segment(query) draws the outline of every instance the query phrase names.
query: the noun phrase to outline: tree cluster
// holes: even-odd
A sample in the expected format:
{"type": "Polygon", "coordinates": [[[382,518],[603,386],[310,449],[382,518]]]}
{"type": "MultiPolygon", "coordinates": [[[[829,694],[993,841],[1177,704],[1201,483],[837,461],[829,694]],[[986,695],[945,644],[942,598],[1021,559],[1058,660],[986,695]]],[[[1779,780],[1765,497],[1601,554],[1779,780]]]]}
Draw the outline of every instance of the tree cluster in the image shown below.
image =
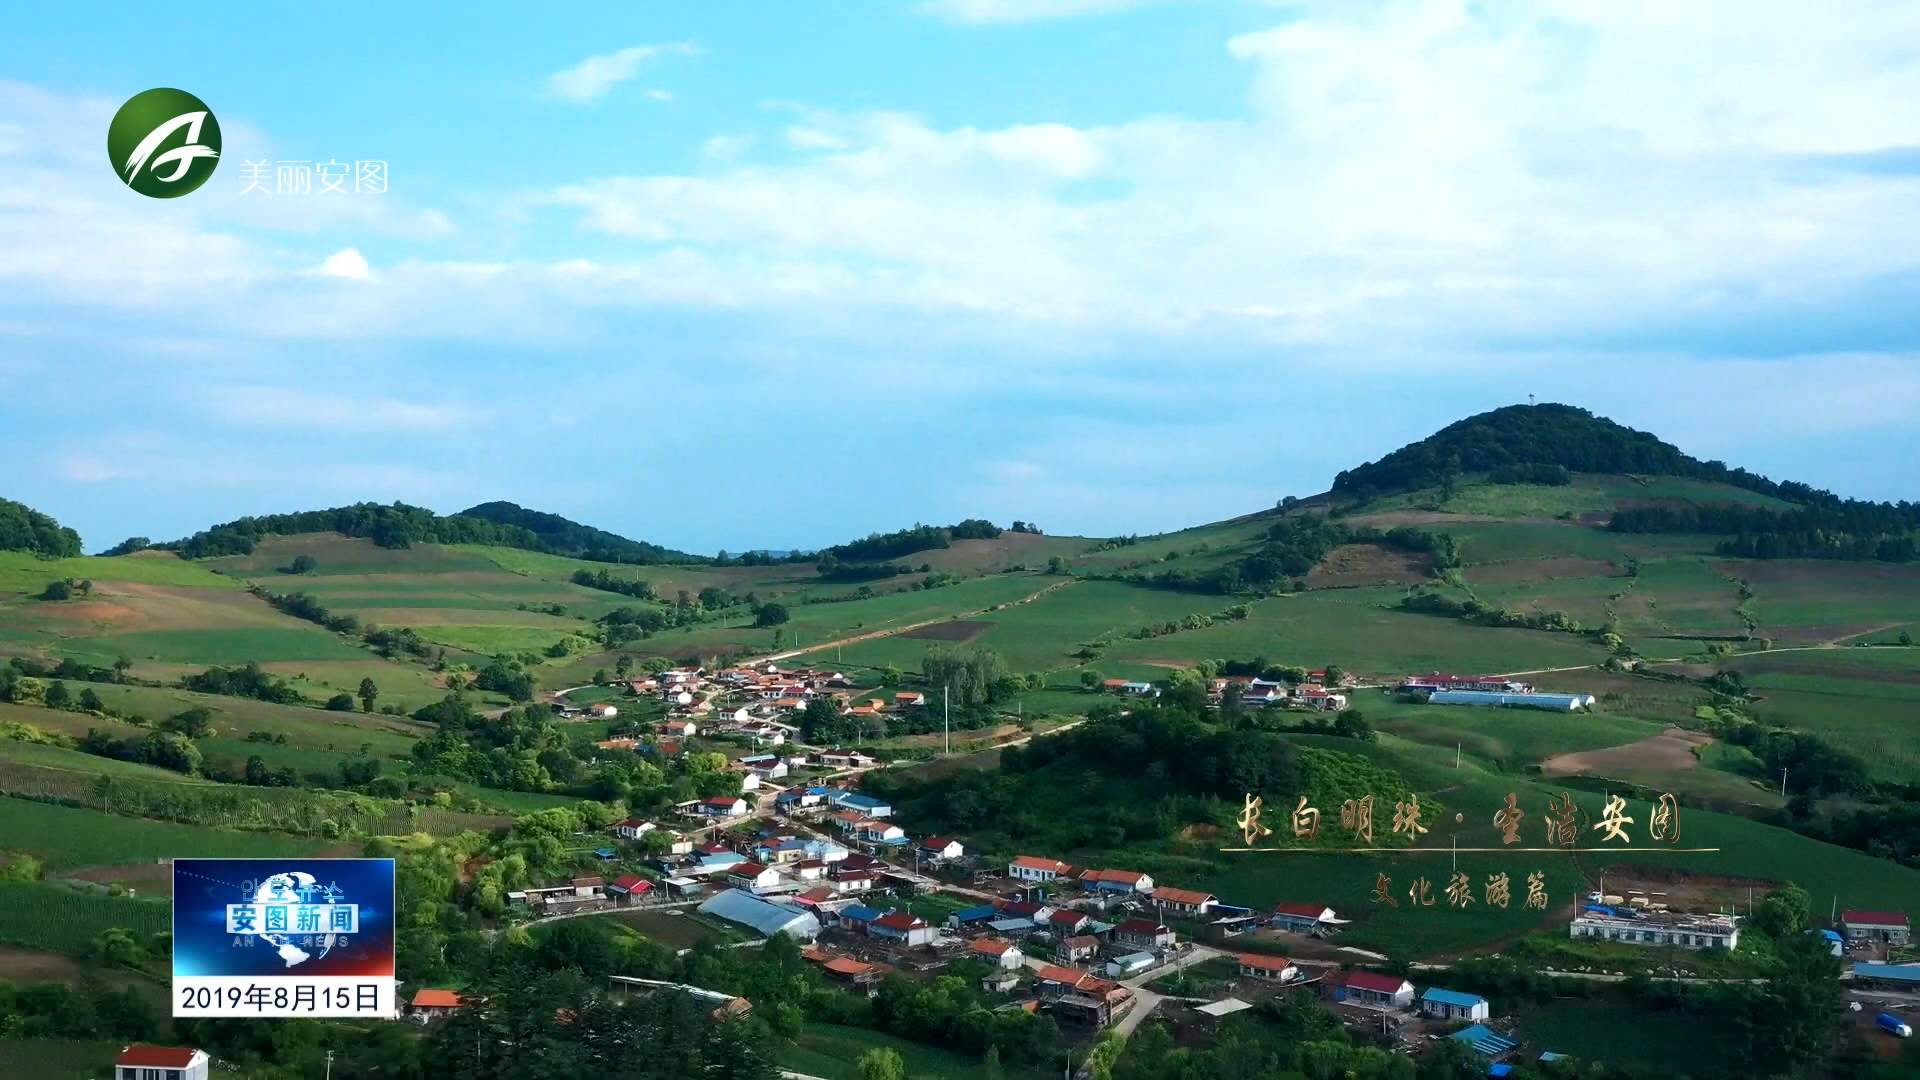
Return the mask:
{"type": "Polygon", "coordinates": [[[0,550],[23,551],[49,558],[78,557],[81,553],[81,542],[77,531],[62,526],[53,518],[17,502],[0,498],[0,550]]]}
{"type": "Polygon", "coordinates": [[[1714,481],[1798,502],[1815,493],[1805,485],[1778,482],[1714,461],[1699,461],[1651,434],[1631,429],[1577,407],[1552,403],[1528,406],[1512,405],[1457,421],[1426,438],[1403,447],[1378,460],[1338,473],[1331,490],[1360,499],[1435,486],[1462,473],[1488,473],[1520,467],[1556,466],[1573,472],[1665,475],[1714,481]]]}

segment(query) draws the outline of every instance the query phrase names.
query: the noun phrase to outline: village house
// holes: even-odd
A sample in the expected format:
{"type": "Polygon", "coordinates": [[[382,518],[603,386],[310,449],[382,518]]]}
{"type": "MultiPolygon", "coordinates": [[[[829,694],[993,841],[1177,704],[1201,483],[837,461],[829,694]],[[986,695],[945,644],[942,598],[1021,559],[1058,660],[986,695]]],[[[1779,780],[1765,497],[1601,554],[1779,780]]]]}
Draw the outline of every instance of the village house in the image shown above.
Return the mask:
{"type": "Polygon", "coordinates": [[[1420,1011],[1428,1016],[1444,1020],[1482,1021],[1488,1019],[1490,1014],[1489,1001],[1477,995],[1431,987],[1420,996],[1420,1011]]]}
{"type": "Polygon", "coordinates": [[[1130,918],[1115,925],[1112,936],[1115,943],[1140,947],[1163,948],[1174,946],[1177,937],[1173,930],[1150,919],[1130,918]]]}
{"type": "Polygon", "coordinates": [[[606,703],[600,703],[587,706],[586,713],[593,717],[601,719],[610,719],[617,716],[618,710],[616,706],[606,703]]]}
{"type": "Polygon", "coordinates": [[[595,876],[587,876],[571,879],[571,884],[575,897],[582,898],[593,898],[602,895],[606,883],[603,877],[595,876]]]}
{"type": "Polygon", "coordinates": [[[726,879],[731,885],[758,893],[777,887],[781,880],[779,873],[771,867],[753,862],[744,862],[731,867],[726,874],[726,879]]]}
{"type": "Polygon", "coordinates": [[[1903,945],[1911,942],[1909,917],[1904,913],[1892,911],[1849,910],[1842,913],[1841,928],[1849,944],[1876,944],[1903,945]]]}
{"type": "Polygon", "coordinates": [[[425,1023],[448,1016],[461,1007],[462,1001],[460,996],[455,990],[424,988],[417,991],[410,1002],[408,1015],[420,1023],[425,1023]]]}
{"type": "Polygon", "coordinates": [[[1045,919],[1045,923],[1049,930],[1057,934],[1064,935],[1077,934],[1091,922],[1090,917],[1084,912],[1066,909],[1052,911],[1045,919]]]}
{"type": "Polygon", "coordinates": [[[781,792],[776,796],[776,808],[784,812],[820,807],[825,805],[826,789],[817,787],[794,787],[781,792]]]}
{"type": "Polygon", "coordinates": [[[763,839],[755,843],[752,852],[755,859],[760,862],[771,865],[779,865],[802,860],[806,855],[806,842],[795,836],[775,836],[763,839]]]}
{"type": "Polygon", "coordinates": [[[1052,882],[1062,875],[1070,873],[1072,868],[1068,864],[1049,858],[1021,855],[1015,857],[1008,866],[1008,876],[1019,880],[1033,882],[1052,882]]]}
{"type": "Polygon", "coordinates": [[[1057,1016],[1098,1027],[1105,1027],[1132,1003],[1132,993],[1123,986],[1080,969],[1055,965],[1043,965],[1035,971],[1035,989],[1057,1016]]]}
{"type": "Polygon", "coordinates": [[[821,765],[834,768],[865,768],[877,764],[877,759],[857,751],[830,750],[818,752],[817,758],[821,765]]]}
{"type": "Polygon", "coordinates": [[[870,928],[885,912],[861,903],[854,903],[839,909],[836,917],[840,926],[850,932],[866,935],[870,928]]]}
{"type": "Polygon", "coordinates": [[[1149,894],[1155,890],[1152,878],[1145,873],[1120,870],[1088,870],[1081,873],[1079,879],[1083,887],[1091,891],[1149,894]]]}
{"type": "Polygon", "coordinates": [[[210,1059],[204,1051],[190,1047],[172,1047],[143,1044],[126,1046],[115,1060],[115,1080],[208,1080],[210,1059]]]}
{"type": "Polygon", "coordinates": [[[705,816],[723,818],[743,816],[748,813],[749,805],[745,799],[738,796],[716,796],[702,801],[699,805],[699,813],[705,816]]]}
{"type": "Polygon", "coordinates": [[[805,859],[795,863],[790,867],[790,871],[797,880],[806,881],[817,881],[825,877],[828,864],[821,860],[815,859],[805,859]]]}
{"type": "Polygon", "coordinates": [[[1002,969],[1017,970],[1024,966],[1024,954],[1017,944],[1003,939],[991,937],[973,939],[968,945],[969,953],[1002,969]]]}
{"type": "Polygon", "coordinates": [[[1154,890],[1152,897],[1153,902],[1164,914],[1195,917],[1204,916],[1218,904],[1218,898],[1212,894],[1158,885],[1154,890]]]}
{"type": "Polygon", "coordinates": [[[936,935],[936,930],[923,919],[904,911],[890,911],[872,922],[869,928],[869,936],[900,942],[910,947],[930,944],[936,935]]]}
{"type": "Polygon", "coordinates": [[[740,758],[739,762],[763,780],[781,779],[787,776],[789,771],[787,764],[775,755],[763,754],[740,758]]]}
{"type": "Polygon", "coordinates": [[[654,823],[638,818],[630,818],[617,823],[613,828],[614,833],[620,838],[626,840],[637,840],[657,827],[654,823]]]}
{"type": "Polygon", "coordinates": [[[608,895],[622,906],[629,906],[645,898],[654,887],[652,882],[637,875],[628,874],[617,878],[607,886],[608,895]]]}
{"type": "MultiPolygon", "coordinates": [[[[1338,679],[1334,688],[1350,688],[1359,686],[1360,679],[1355,673],[1343,671],[1338,679]]],[[[1316,669],[1306,673],[1306,681],[1323,687],[1328,685],[1328,672],[1324,669],[1316,669]]]]}
{"type": "Polygon", "coordinates": [[[829,792],[828,797],[829,802],[844,810],[855,811],[868,818],[886,818],[891,816],[894,811],[890,804],[877,798],[852,792],[838,790],[829,792]]]}
{"type": "Polygon", "coordinates": [[[898,708],[914,708],[923,707],[926,703],[926,696],[923,692],[911,691],[895,693],[894,698],[894,705],[898,708]]]}
{"type": "Polygon", "coordinates": [[[1117,956],[1110,960],[1105,967],[1106,974],[1114,978],[1126,978],[1147,970],[1159,962],[1157,957],[1152,951],[1138,951],[1117,956]]]}
{"type": "Polygon", "coordinates": [[[1293,702],[1306,707],[1323,711],[1340,711],[1346,708],[1348,700],[1345,695],[1314,686],[1302,686],[1296,690],[1293,696],[1293,702]]]}
{"type": "Polygon", "coordinates": [[[843,894],[865,892],[873,888],[875,875],[870,871],[857,870],[838,873],[831,879],[836,891],[843,894]]]}
{"type": "Polygon", "coordinates": [[[1253,953],[1236,954],[1239,974],[1246,977],[1267,981],[1286,983],[1292,981],[1300,976],[1299,968],[1287,957],[1253,953]]]}
{"type": "Polygon", "coordinates": [[[919,842],[918,849],[921,858],[931,861],[943,861],[960,858],[965,850],[960,841],[949,837],[928,837],[919,842]]]}
{"type": "Polygon", "coordinates": [[[898,845],[908,842],[904,830],[897,825],[876,819],[868,818],[856,823],[850,832],[862,842],[881,844],[898,845]]]}
{"type": "Polygon", "coordinates": [[[1414,997],[1414,988],[1410,982],[1398,977],[1355,968],[1341,976],[1331,977],[1329,981],[1335,1000],[1390,1009],[1404,1009],[1410,1006],[1414,997]]]}
{"type": "Polygon", "coordinates": [[[1100,947],[1100,939],[1091,935],[1076,935],[1062,940],[1056,951],[1058,958],[1070,963],[1076,963],[1092,959],[1097,953],[1100,947]]]}
{"type": "Polygon", "coordinates": [[[826,959],[822,964],[822,969],[830,978],[856,988],[868,988],[879,981],[882,971],[880,966],[844,956],[836,956],[826,959]]]}
{"type": "Polygon", "coordinates": [[[1275,929],[1301,934],[1324,934],[1332,929],[1337,920],[1334,910],[1323,905],[1283,902],[1274,905],[1271,925],[1275,929]]]}
{"type": "Polygon", "coordinates": [[[1261,707],[1284,704],[1288,696],[1288,689],[1283,683],[1261,680],[1255,680],[1248,684],[1241,697],[1242,705],[1261,707]]]}
{"type": "Polygon", "coordinates": [[[697,735],[697,726],[692,720],[670,720],[657,726],[656,730],[659,734],[673,738],[690,738],[697,735]]]}
{"type": "Polygon", "coordinates": [[[640,745],[640,739],[633,737],[615,737],[598,741],[596,745],[597,749],[612,751],[636,751],[640,745]]]}

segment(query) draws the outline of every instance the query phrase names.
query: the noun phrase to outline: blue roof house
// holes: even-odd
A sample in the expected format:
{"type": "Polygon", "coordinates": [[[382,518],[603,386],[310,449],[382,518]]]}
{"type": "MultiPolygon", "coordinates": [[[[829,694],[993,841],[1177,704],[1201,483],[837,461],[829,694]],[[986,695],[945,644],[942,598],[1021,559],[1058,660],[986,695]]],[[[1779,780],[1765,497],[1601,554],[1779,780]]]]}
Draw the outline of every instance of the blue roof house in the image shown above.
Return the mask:
{"type": "Polygon", "coordinates": [[[1489,1018],[1490,1008],[1488,1001],[1477,995],[1438,988],[1429,988],[1420,997],[1420,1009],[1426,1015],[1445,1020],[1483,1021],[1489,1018]]]}
{"type": "Polygon", "coordinates": [[[1449,1036],[1453,1040],[1461,1042],[1477,1053],[1490,1058],[1496,1058],[1511,1052],[1519,1045],[1517,1041],[1481,1024],[1475,1024],[1449,1036]]]}
{"type": "Polygon", "coordinates": [[[892,814],[893,808],[885,801],[869,796],[844,791],[833,794],[830,798],[831,804],[847,809],[854,810],[873,818],[886,818],[892,814]]]}

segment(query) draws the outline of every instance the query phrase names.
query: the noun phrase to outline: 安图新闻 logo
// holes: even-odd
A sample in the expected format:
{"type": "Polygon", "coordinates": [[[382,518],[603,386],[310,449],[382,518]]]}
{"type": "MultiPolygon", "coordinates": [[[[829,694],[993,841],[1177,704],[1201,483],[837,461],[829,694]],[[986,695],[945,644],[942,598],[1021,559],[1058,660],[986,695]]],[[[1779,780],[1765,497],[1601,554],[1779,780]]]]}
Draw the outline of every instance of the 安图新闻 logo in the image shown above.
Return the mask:
{"type": "Polygon", "coordinates": [[[193,192],[210,178],[219,162],[221,134],[218,122],[207,105],[191,93],[171,88],[154,88],[131,97],[114,116],[108,132],[108,150],[111,163],[122,182],[136,192],[153,198],[173,198],[193,192]]]}

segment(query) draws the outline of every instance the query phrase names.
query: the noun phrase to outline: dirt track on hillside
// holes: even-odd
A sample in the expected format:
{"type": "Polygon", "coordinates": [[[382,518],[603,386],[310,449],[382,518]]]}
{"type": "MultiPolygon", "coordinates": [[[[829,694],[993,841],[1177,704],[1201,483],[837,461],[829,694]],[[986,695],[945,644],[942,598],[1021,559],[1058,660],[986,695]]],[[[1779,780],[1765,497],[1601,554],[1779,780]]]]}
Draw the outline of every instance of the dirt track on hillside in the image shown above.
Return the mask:
{"type": "Polygon", "coordinates": [[[976,610],[869,632],[819,643],[801,648],[740,661],[742,665],[779,661],[828,649],[902,634],[922,628],[952,621],[957,618],[980,615],[1014,606],[1031,603],[1051,592],[1075,583],[1079,579],[1068,577],[1052,583],[1021,599],[976,610]]]}

